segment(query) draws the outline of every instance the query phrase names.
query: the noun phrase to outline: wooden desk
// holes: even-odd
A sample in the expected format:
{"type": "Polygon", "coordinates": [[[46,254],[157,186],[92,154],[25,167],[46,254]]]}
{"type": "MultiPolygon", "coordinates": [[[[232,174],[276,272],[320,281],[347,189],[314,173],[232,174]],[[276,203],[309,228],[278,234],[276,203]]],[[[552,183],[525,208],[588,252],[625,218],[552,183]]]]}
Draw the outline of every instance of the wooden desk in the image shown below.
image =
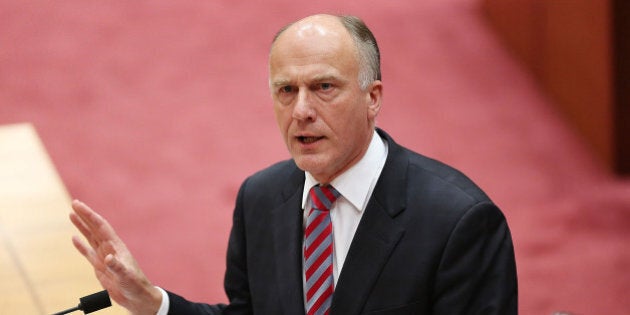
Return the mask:
{"type": "MultiPolygon", "coordinates": [[[[0,314],[51,314],[78,305],[80,297],[102,290],[94,275],[90,265],[74,248],[71,242],[71,236],[78,233],[68,219],[70,208],[70,198],[34,128],[30,124],[0,125],[0,314]]],[[[128,314],[123,308],[115,305],[93,314],[128,314]]]]}

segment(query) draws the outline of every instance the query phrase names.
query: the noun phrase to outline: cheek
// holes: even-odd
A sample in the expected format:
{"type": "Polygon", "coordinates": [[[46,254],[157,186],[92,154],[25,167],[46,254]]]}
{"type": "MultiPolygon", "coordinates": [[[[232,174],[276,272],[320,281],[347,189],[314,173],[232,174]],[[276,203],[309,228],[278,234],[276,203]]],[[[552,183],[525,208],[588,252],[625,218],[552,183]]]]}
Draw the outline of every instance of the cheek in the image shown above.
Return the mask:
{"type": "Polygon", "coordinates": [[[353,103],[348,103],[342,104],[341,103],[326,107],[330,110],[324,110],[319,112],[318,117],[319,118],[325,121],[326,125],[340,138],[339,141],[344,142],[352,142],[353,135],[361,129],[361,127],[365,125],[367,120],[367,110],[364,108],[360,108],[361,104],[353,103]]]}
{"type": "Polygon", "coordinates": [[[288,125],[287,121],[285,117],[286,116],[285,111],[284,111],[280,109],[276,106],[274,106],[274,113],[277,125],[282,134],[285,135],[287,132],[288,125]]]}

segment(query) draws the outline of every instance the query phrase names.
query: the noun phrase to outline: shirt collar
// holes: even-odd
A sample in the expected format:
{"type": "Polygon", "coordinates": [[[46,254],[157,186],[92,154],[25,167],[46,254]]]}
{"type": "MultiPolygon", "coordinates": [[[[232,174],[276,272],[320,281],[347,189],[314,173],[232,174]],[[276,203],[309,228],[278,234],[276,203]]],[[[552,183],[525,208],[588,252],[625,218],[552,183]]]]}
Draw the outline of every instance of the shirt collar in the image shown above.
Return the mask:
{"type": "MultiPolygon", "coordinates": [[[[330,184],[347,200],[360,212],[364,210],[371,187],[375,182],[375,178],[379,175],[387,155],[387,149],[386,144],[376,131],[374,131],[371,141],[367,150],[363,157],[353,166],[349,169],[335,178],[330,184]]],[[[310,189],[315,185],[319,184],[309,172],[305,172],[305,182],[302,201],[302,208],[303,210],[306,206],[310,189]]]]}

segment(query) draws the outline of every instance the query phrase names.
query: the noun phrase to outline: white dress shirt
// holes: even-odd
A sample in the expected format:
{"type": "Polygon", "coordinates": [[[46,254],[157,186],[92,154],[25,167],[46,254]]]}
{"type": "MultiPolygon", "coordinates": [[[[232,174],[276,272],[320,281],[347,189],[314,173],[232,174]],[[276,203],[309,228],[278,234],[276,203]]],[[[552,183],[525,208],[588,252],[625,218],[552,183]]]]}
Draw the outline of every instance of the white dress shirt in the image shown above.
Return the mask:
{"type": "MultiPolygon", "coordinates": [[[[334,286],[336,284],[351,243],[361,218],[385,163],[388,150],[386,142],[374,131],[368,150],[359,162],[333,180],[330,184],[341,194],[330,210],[331,219],[333,227],[333,241],[334,245],[333,256],[333,266],[334,286]]],[[[302,209],[311,209],[311,202],[309,196],[310,189],[318,183],[309,172],[305,172],[305,182],[302,201],[302,209]]],[[[162,288],[156,287],[162,292],[162,303],[157,315],[167,315],[170,303],[167,293],[162,288]]],[[[306,213],[304,219],[304,227],[306,224],[306,213]]],[[[305,277],[303,273],[303,282],[305,286],[305,277]]]]}
{"type": "MultiPolygon", "coordinates": [[[[330,184],[341,194],[330,210],[330,214],[333,227],[333,269],[334,285],[335,287],[351,243],[357,228],[386,160],[388,150],[386,142],[374,131],[369,147],[362,159],[349,169],[334,179],[330,184]]],[[[311,209],[311,202],[309,196],[310,189],[319,183],[314,179],[310,173],[306,172],[302,206],[304,210],[311,209]]],[[[304,218],[305,227],[307,215],[305,211],[304,218]]],[[[302,280],[305,281],[305,275],[302,280]]]]}

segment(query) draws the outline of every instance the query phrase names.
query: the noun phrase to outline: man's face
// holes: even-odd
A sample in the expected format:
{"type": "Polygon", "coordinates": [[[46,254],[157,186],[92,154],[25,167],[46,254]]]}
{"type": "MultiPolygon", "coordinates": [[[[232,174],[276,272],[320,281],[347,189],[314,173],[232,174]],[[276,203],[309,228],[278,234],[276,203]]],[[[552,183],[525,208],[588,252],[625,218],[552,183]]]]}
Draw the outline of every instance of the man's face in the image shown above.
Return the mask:
{"type": "Polygon", "coordinates": [[[274,104],[275,115],[281,132],[292,157],[300,168],[311,173],[320,183],[327,183],[359,161],[366,151],[372,136],[375,118],[380,108],[381,85],[380,81],[376,81],[362,91],[358,81],[359,66],[354,45],[350,36],[338,20],[328,16],[316,16],[298,22],[285,31],[273,45],[270,56],[270,86],[274,104]]]}

